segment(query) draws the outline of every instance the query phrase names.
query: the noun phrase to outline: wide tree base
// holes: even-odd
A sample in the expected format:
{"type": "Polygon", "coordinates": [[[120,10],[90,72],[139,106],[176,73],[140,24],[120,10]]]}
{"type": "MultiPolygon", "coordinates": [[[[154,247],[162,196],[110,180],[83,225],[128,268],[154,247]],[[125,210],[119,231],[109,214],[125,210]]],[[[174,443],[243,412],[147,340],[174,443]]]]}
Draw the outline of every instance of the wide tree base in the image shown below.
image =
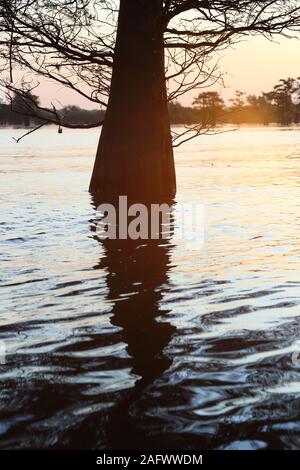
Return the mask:
{"type": "Polygon", "coordinates": [[[176,183],[172,143],[168,110],[165,74],[163,29],[158,20],[163,16],[163,0],[121,0],[120,5],[117,37],[114,55],[114,63],[109,100],[98,148],[89,191],[106,199],[125,195],[138,201],[154,201],[174,198],[176,191],[176,183]]]}
{"type": "Polygon", "coordinates": [[[128,200],[131,204],[136,203],[142,203],[146,204],[150,203],[154,203],[158,204],[163,203],[168,203],[175,200],[176,193],[176,188],[175,184],[169,185],[164,185],[163,189],[161,185],[152,185],[149,187],[137,185],[134,187],[130,186],[130,188],[124,184],[109,184],[101,182],[94,185],[91,183],[89,190],[94,202],[97,206],[103,203],[114,203],[118,200],[119,196],[127,196],[128,200]]]}

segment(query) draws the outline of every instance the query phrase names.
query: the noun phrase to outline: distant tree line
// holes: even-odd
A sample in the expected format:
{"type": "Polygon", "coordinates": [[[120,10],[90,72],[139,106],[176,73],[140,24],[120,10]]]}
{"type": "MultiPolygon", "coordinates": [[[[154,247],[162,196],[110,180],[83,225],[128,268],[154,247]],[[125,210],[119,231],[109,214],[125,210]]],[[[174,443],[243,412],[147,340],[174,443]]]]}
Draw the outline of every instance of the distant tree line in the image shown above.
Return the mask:
{"type": "MultiPolygon", "coordinates": [[[[278,84],[269,92],[262,92],[259,96],[249,95],[245,92],[236,89],[234,97],[226,104],[218,92],[214,91],[206,91],[199,94],[194,100],[192,106],[186,107],[177,101],[169,102],[169,116],[172,124],[201,124],[209,129],[219,124],[259,124],[266,125],[274,123],[284,126],[300,123],[300,78],[280,79],[278,84]]],[[[42,123],[44,119],[31,116],[29,111],[32,107],[32,103],[39,108],[39,98],[34,95],[27,95],[25,99],[17,95],[12,97],[9,104],[0,103],[0,126],[34,127],[42,123]]],[[[84,123],[87,127],[104,118],[104,110],[87,110],[71,105],[55,111],[58,117],[74,126],[84,123]]]]}
{"type": "MultiPolygon", "coordinates": [[[[16,95],[11,98],[9,104],[0,103],[0,126],[35,127],[44,122],[43,115],[45,115],[45,120],[48,120],[47,109],[42,110],[39,117],[31,113],[33,105],[38,108],[39,106],[39,98],[33,94],[27,93],[26,98],[21,96],[16,95]]],[[[104,115],[104,111],[98,109],[90,110],[83,109],[77,106],[71,105],[55,111],[56,115],[62,120],[68,120],[70,126],[79,126],[84,125],[88,126],[102,119],[104,115]]],[[[49,113],[53,114],[53,109],[49,109],[49,113]]]]}
{"type": "Polygon", "coordinates": [[[275,123],[285,126],[300,123],[300,78],[295,79],[290,78],[278,80],[279,82],[270,92],[262,92],[260,96],[248,95],[244,92],[237,90],[234,97],[230,100],[227,106],[218,92],[212,91],[201,92],[194,100],[192,107],[184,107],[178,102],[169,103],[169,111],[172,124],[192,124],[201,123],[205,126],[209,127],[213,127],[217,124],[228,123],[240,125],[244,123],[251,124],[260,124],[267,125],[271,123],[275,123]]]}

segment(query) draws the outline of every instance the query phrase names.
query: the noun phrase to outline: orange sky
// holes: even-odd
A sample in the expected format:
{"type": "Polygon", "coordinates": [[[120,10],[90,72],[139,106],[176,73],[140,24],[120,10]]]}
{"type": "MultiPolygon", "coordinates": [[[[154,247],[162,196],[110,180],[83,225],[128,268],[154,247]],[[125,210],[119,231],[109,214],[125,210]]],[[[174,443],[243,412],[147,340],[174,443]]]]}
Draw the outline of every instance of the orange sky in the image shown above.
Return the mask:
{"type": "Polygon", "coordinates": [[[270,91],[280,78],[292,77],[297,78],[300,74],[300,41],[297,39],[277,38],[277,43],[271,42],[264,38],[252,37],[235,46],[235,48],[225,51],[220,64],[222,70],[228,73],[225,79],[227,88],[220,91],[225,99],[229,98],[233,95],[235,90],[239,89],[250,94],[258,94],[262,91],[270,91]]]}

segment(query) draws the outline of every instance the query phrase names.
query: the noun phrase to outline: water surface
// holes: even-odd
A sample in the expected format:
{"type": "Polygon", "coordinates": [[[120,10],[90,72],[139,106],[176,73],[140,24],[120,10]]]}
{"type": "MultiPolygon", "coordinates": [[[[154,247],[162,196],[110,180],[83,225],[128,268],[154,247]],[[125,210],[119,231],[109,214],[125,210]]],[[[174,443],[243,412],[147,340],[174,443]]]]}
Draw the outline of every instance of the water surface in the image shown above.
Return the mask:
{"type": "Polygon", "coordinates": [[[60,136],[54,128],[45,128],[16,145],[10,138],[21,134],[22,130],[0,129],[1,240],[0,317],[0,337],[7,349],[6,364],[0,364],[0,448],[108,448],[231,449],[300,448],[299,398],[300,394],[300,362],[291,359],[293,352],[300,351],[300,131],[274,128],[246,129],[214,136],[205,136],[178,149],[176,155],[178,182],[177,203],[201,203],[205,205],[205,244],[203,250],[191,251],[181,240],[101,242],[94,237],[95,212],[87,189],[98,138],[97,131],[66,131],[60,136]]]}

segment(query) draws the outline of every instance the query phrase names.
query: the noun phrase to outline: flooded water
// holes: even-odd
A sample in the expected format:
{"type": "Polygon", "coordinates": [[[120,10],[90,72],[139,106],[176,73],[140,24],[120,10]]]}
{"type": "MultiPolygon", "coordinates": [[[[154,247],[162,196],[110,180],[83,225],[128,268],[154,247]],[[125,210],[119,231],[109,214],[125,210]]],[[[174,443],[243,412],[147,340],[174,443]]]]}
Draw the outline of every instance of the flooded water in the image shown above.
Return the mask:
{"type": "Polygon", "coordinates": [[[178,182],[177,203],[200,203],[205,205],[205,245],[200,251],[190,250],[182,240],[100,242],[93,231],[95,212],[87,190],[98,138],[96,131],[66,131],[61,135],[49,127],[16,144],[10,138],[22,134],[21,130],[0,130],[1,220],[0,338],[2,350],[0,369],[0,448],[233,449],[300,448],[300,353],[300,277],[300,129],[246,129],[214,136],[205,136],[178,149],[176,155],[178,182]]]}

